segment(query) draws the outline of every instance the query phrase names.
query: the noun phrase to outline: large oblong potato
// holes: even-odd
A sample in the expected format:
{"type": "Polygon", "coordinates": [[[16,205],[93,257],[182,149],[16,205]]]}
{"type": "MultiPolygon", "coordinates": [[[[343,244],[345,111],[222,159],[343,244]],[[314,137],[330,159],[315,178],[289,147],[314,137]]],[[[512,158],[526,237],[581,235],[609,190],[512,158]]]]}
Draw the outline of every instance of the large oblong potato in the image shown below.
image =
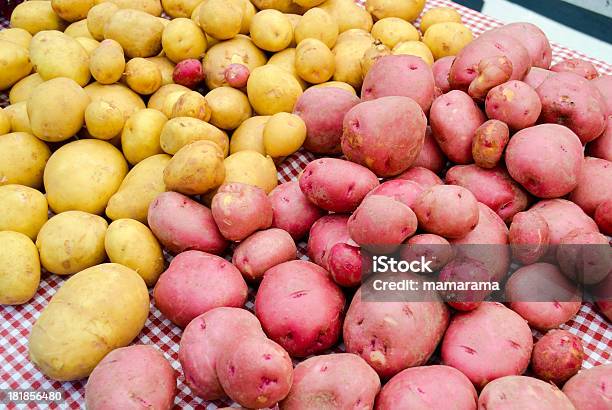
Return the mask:
{"type": "Polygon", "coordinates": [[[14,305],[26,303],[33,297],[37,290],[40,280],[40,265],[38,252],[31,239],[21,233],[10,231],[0,231],[0,305],[14,305]]]}
{"type": "Polygon", "coordinates": [[[25,185],[34,188],[42,187],[44,169],[51,154],[49,147],[43,142],[35,136],[25,132],[15,132],[0,136],[0,185],[13,184],[25,185]]]}
{"type": "Polygon", "coordinates": [[[223,153],[224,157],[227,156],[229,149],[229,139],[226,133],[213,125],[192,117],[178,117],[169,120],[163,127],[160,137],[161,148],[167,153],[173,155],[184,146],[192,142],[200,140],[208,140],[217,144],[223,153]]]}
{"type": "Polygon", "coordinates": [[[302,88],[296,78],[290,73],[275,65],[265,65],[252,71],[247,84],[247,91],[249,100],[256,112],[260,115],[272,115],[282,111],[291,113],[297,100],[303,92],[302,88]]]}
{"type": "Polygon", "coordinates": [[[101,42],[99,46],[92,52],[90,60],[90,71],[95,80],[102,84],[112,84],[118,82],[122,76],[126,66],[124,53],[120,44],[114,40],[108,39],[101,42]]]}
{"type": "Polygon", "coordinates": [[[224,184],[228,184],[234,182],[239,182],[260,187],[267,193],[271,192],[278,184],[277,171],[272,158],[263,155],[258,152],[249,150],[245,150],[234,153],[224,160],[225,170],[225,177],[224,184]]]}
{"type": "Polygon", "coordinates": [[[30,239],[35,240],[40,229],[48,218],[48,205],[45,196],[39,191],[26,186],[14,184],[0,186],[0,231],[8,230],[18,232],[27,235],[30,239]]]}
{"type": "Polygon", "coordinates": [[[208,49],[203,60],[203,66],[206,77],[205,81],[208,88],[211,89],[226,85],[227,83],[224,76],[225,70],[229,65],[236,63],[245,65],[251,73],[258,67],[262,66],[267,63],[267,58],[264,52],[255,46],[249,37],[240,35],[230,40],[218,43],[208,49]]]}
{"type": "Polygon", "coordinates": [[[202,140],[190,143],[179,150],[171,159],[164,170],[164,182],[168,190],[174,191],[188,195],[194,195],[203,194],[219,187],[224,182],[225,174],[224,161],[224,156],[218,145],[211,141],[202,140]]]}
{"type": "Polygon", "coordinates": [[[33,35],[44,30],[62,30],[66,27],[66,23],[54,12],[50,1],[27,1],[17,5],[11,14],[10,25],[13,28],[21,28],[26,30],[33,35]]]}
{"type": "Polygon", "coordinates": [[[131,58],[138,57],[149,57],[157,55],[162,49],[162,45],[161,40],[164,29],[164,25],[155,17],[142,11],[130,9],[123,9],[114,13],[107,21],[104,28],[104,35],[106,39],[112,39],[118,42],[123,48],[127,56],[131,58]]]}
{"type": "Polygon", "coordinates": [[[162,37],[162,44],[165,55],[176,64],[183,60],[193,58],[200,59],[204,54],[207,47],[207,41],[204,33],[195,22],[187,18],[178,18],[171,21],[164,30],[162,37]]]}
{"type": "Polygon", "coordinates": [[[146,285],[142,278],[133,270],[118,264],[101,264],[81,271],[64,283],[45,308],[32,328],[28,344],[30,360],[47,376],[56,380],[76,380],[88,376],[100,360],[113,349],[128,345],[143,328],[149,312],[149,298],[146,285]]]}
{"type": "Polygon", "coordinates": [[[0,90],[4,90],[9,88],[14,84],[30,74],[32,70],[29,54],[27,49],[15,43],[4,40],[0,40],[0,62],[2,62],[2,68],[0,71],[0,90]]]}

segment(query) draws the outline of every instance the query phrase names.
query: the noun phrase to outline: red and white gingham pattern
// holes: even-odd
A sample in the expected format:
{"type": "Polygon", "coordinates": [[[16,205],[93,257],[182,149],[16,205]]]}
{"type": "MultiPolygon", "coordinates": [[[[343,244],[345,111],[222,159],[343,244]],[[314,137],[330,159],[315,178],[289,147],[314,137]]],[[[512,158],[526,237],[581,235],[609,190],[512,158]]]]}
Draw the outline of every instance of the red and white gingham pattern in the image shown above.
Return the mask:
{"type": "MultiPolygon", "coordinates": [[[[52,389],[62,391],[65,401],[60,405],[51,405],[50,408],[77,409],[84,407],[84,381],[60,383],[46,379],[27,359],[27,339],[31,326],[64,279],[53,275],[46,275],[42,280],[38,293],[30,303],[15,307],[1,306],[0,312],[0,389],[52,389]]],[[[612,344],[612,331],[609,323],[593,309],[592,304],[585,303],[575,318],[562,327],[581,337],[587,357],[583,367],[589,367],[609,362],[612,344]]],[[[178,362],[178,345],[182,331],[166,319],[155,307],[151,305],[151,313],[144,329],[134,343],[153,344],[163,351],[174,367],[180,374],[180,366],[178,362]]],[[[477,35],[501,24],[496,20],[447,0],[429,0],[426,7],[449,6],[458,9],[464,21],[477,35]]],[[[182,376],[178,379],[178,392],[175,402],[175,408],[194,408],[211,410],[232,404],[226,401],[217,401],[209,404],[192,395],[182,376]]],[[[284,182],[295,179],[306,164],[314,158],[311,154],[301,151],[285,160],[279,168],[279,181],[284,182]]],[[[578,57],[592,62],[602,74],[612,74],[612,65],[589,57],[581,53],[553,44],[554,59],[557,61],[565,58],[578,57]]],[[[8,104],[6,94],[0,94],[0,107],[8,104]]],[[[247,308],[252,310],[254,294],[251,290],[247,308]]],[[[304,258],[305,244],[298,245],[300,257],[304,258]]],[[[21,408],[39,408],[34,404],[17,406],[21,408]]],[[[8,23],[0,18],[0,25],[5,27],[8,23]]],[[[333,351],[340,351],[344,348],[340,344],[333,351]]],[[[540,333],[534,332],[536,338],[540,337],[540,333]]]]}

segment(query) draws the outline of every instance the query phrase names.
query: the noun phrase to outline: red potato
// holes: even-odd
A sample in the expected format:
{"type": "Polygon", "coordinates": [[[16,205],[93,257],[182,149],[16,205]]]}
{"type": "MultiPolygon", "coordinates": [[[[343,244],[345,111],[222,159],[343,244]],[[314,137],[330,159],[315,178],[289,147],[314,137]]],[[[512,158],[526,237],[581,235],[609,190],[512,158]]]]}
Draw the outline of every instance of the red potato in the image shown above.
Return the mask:
{"type": "Polygon", "coordinates": [[[173,78],[174,83],[184,86],[191,89],[196,89],[206,78],[202,63],[197,59],[188,59],[180,62],[174,67],[173,78]]]}
{"type": "Polygon", "coordinates": [[[568,397],[555,386],[535,378],[524,376],[506,376],[493,381],[486,386],[482,391],[478,400],[478,410],[492,409],[499,410],[575,410],[568,397]]]}
{"type": "Polygon", "coordinates": [[[94,410],[105,410],[141,408],[168,409],[173,408],[176,391],[177,374],[161,352],[151,345],[133,345],[111,351],[94,369],[88,379],[85,389],[85,399],[87,408],[94,410]]]}
{"type": "Polygon", "coordinates": [[[248,79],[250,75],[250,71],[248,67],[242,64],[235,63],[237,64],[231,64],[225,69],[224,76],[225,80],[230,87],[239,88],[243,88],[247,86],[248,79]]]}
{"type": "Polygon", "coordinates": [[[449,92],[451,89],[449,82],[449,75],[450,69],[455,59],[455,56],[447,56],[439,59],[435,61],[432,67],[432,70],[434,77],[435,86],[439,88],[442,94],[449,92]]]}
{"type": "Polygon", "coordinates": [[[266,338],[258,320],[253,314],[246,310],[238,308],[220,307],[211,310],[193,319],[185,329],[181,337],[178,356],[186,382],[194,394],[206,400],[216,400],[224,397],[225,393],[218,380],[216,369],[216,363],[221,353],[226,350],[228,341],[258,338],[266,338]]]}
{"type": "Polygon", "coordinates": [[[241,241],[249,236],[257,230],[269,228],[272,224],[273,214],[271,202],[263,189],[252,185],[234,182],[235,183],[225,184],[220,187],[213,198],[211,206],[212,215],[221,233],[226,239],[234,241],[241,241]]]}
{"type": "Polygon", "coordinates": [[[550,200],[541,201],[533,206],[530,211],[536,211],[545,221],[548,226],[551,249],[556,251],[556,247],[552,246],[560,244],[562,239],[573,231],[597,232],[597,225],[579,206],[572,202],[562,199],[548,199],[550,200]]]}
{"type": "Polygon", "coordinates": [[[557,249],[556,254],[558,264],[565,275],[570,279],[581,284],[592,285],[601,282],[612,273],[612,249],[610,246],[609,239],[604,235],[598,232],[588,232],[576,230],[563,237],[557,249]]]}
{"type": "Polygon", "coordinates": [[[238,269],[221,257],[198,251],[187,251],[178,255],[173,259],[168,268],[160,277],[154,289],[155,304],[164,315],[180,327],[184,327],[194,318],[212,309],[219,307],[242,307],[246,301],[248,288],[238,269]]]}
{"type": "Polygon", "coordinates": [[[469,95],[476,100],[483,100],[491,89],[508,81],[511,77],[513,68],[510,60],[505,56],[493,56],[482,59],[478,65],[478,75],[470,84],[468,90],[469,95]]]}
{"type": "Polygon", "coordinates": [[[328,261],[331,249],[338,243],[355,244],[350,238],[347,224],[349,219],[348,215],[333,214],[325,216],[315,222],[310,230],[307,247],[307,254],[311,261],[328,270],[328,261]]]}
{"type": "Polygon", "coordinates": [[[437,271],[441,269],[454,258],[454,251],[450,244],[447,240],[440,236],[432,234],[420,234],[411,237],[400,250],[401,259],[407,261],[420,260],[421,257],[425,257],[427,261],[432,261],[430,266],[433,271],[437,271]]]}
{"type": "Polygon", "coordinates": [[[612,322],[612,275],[608,275],[605,280],[589,288],[594,300],[602,315],[610,322],[612,322]]]}
{"type": "Polygon", "coordinates": [[[299,260],[287,262],[277,265],[266,272],[258,290],[255,301],[256,314],[269,337],[278,343],[294,357],[304,357],[321,352],[335,344],[340,336],[345,299],[340,289],[331,279],[327,271],[314,263],[299,260]]]}
{"type": "Polygon", "coordinates": [[[313,203],[319,207],[332,212],[351,212],[356,209],[368,192],[379,185],[378,179],[374,173],[365,167],[349,161],[333,158],[320,158],[309,163],[299,177],[299,185],[304,195],[313,203]],[[342,174],[342,178],[337,177],[342,174]]]}
{"type": "Polygon", "coordinates": [[[531,326],[540,330],[548,330],[559,326],[574,317],[580,308],[582,300],[581,290],[563,275],[555,265],[544,263],[537,263],[522,267],[512,274],[505,285],[505,295],[510,307],[528,322],[531,326]]]}
{"type": "Polygon", "coordinates": [[[605,364],[582,370],[563,385],[563,391],[573,404],[576,410],[605,410],[610,408],[610,394],[608,388],[612,379],[612,364],[605,364]]]}
{"type": "Polygon", "coordinates": [[[441,173],[445,166],[447,161],[445,156],[432,134],[431,128],[427,126],[424,144],[416,160],[413,162],[412,167],[423,167],[435,173],[441,173]]]}
{"type": "Polygon", "coordinates": [[[612,162],[602,159],[591,157],[585,157],[581,173],[576,187],[569,196],[569,200],[577,204],[589,215],[593,215],[601,202],[612,199],[612,162]]]}
{"type": "Polygon", "coordinates": [[[247,280],[254,281],[261,279],[265,271],[281,263],[296,259],[297,255],[297,249],[294,241],[290,234],[281,229],[273,228],[254,233],[239,244],[233,253],[232,262],[247,280]]]}
{"type": "Polygon", "coordinates": [[[358,245],[375,253],[393,253],[404,240],[413,235],[416,231],[418,222],[415,214],[409,206],[388,196],[376,195],[368,195],[348,220],[348,229],[351,237],[358,245]]]}
{"type": "Polygon", "coordinates": [[[506,149],[505,161],[509,172],[513,179],[519,183],[532,194],[541,198],[554,198],[566,195],[576,187],[582,170],[583,162],[583,147],[578,137],[568,128],[555,124],[542,124],[519,131],[511,139],[506,149]]]}
{"type": "Polygon", "coordinates": [[[541,122],[564,125],[574,131],[584,145],[600,136],[604,130],[606,118],[605,114],[606,108],[602,95],[592,83],[576,74],[567,72],[561,72],[547,78],[536,90],[542,103],[541,122]]]}
{"type": "Polygon", "coordinates": [[[417,103],[424,112],[428,111],[434,98],[434,92],[435,82],[431,67],[419,57],[408,55],[391,55],[380,57],[370,69],[364,79],[361,95],[362,101],[368,101],[390,96],[398,96],[409,97],[417,103]]]}
{"type": "Polygon", "coordinates": [[[414,166],[410,168],[401,174],[396,177],[395,179],[412,181],[422,186],[423,190],[428,189],[436,185],[442,185],[443,183],[442,179],[435,173],[428,169],[423,167],[414,166]]]}
{"type": "Polygon", "coordinates": [[[414,162],[423,148],[427,123],[427,118],[417,103],[408,97],[391,96],[361,103],[352,108],[345,116],[343,125],[342,150],[347,159],[365,166],[372,170],[377,176],[386,177],[397,175],[409,168],[414,162]]]}
{"type": "MultiPolygon", "coordinates": [[[[343,330],[343,335],[347,352],[359,355],[383,378],[389,378],[406,368],[425,364],[436,348],[443,335],[449,320],[449,312],[445,305],[434,292],[421,291],[420,295],[422,300],[401,302],[396,300],[406,300],[405,296],[400,294],[394,297],[387,293],[391,300],[375,301],[363,301],[362,294],[365,284],[355,294],[347,312],[343,330]]],[[[385,274],[390,279],[405,280],[419,280],[414,274],[385,274]]]]}
{"type": "MultiPolygon", "coordinates": [[[[491,279],[491,274],[486,267],[481,261],[465,258],[455,258],[443,267],[437,279],[441,282],[489,282],[491,279]]],[[[468,311],[476,309],[487,297],[491,292],[485,289],[481,290],[451,291],[440,292],[442,297],[449,305],[458,310],[463,311],[468,311]]]]}
{"type": "Polygon", "coordinates": [[[221,234],[214,220],[210,209],[181,194],[174,192],[166,192],[157,196],[149,206],[147,218],[149,226],[159,241],[171,252],[176,254],[191,249],[217,254],[221,253],[228,247],[228,242],[221,234]]]}
{"type": "Polygon", "coordinates": [[[306,150],[319,154],[341,154],[341,146],[340,146],[343,129],[343,120],[347,112],[360,102],[359,98],[350,92],[334,87],[325,87],[321,88],[311,88],[305,91],[299,98],[294,108],[293,113],[301,117],[307,128],[307,136],[303,145],[306,150]]]}
{"type": "Polygon", "coordinates": [[[606,118],[606,127],[604,131],[601,136],[590,142],[587,146],[587,152],[590,156],[600,158],[608,161],[612,161],[612,113],[606,118]]]}
{"type": "Polygon", "coordinates": [[[432,105],[430,113],[430,122],[434,138],[435,138],[441,149],[451,162],[462,164],[467,164],[473,162],[472,153],[472,143],[473,137],[476,131],[486,120],[485,116],[469,95],[459,90],[454,90],[436,99],[432,105]]]}
{"type": "Polygon", "coordinates": [[[326,213],[323,210],[315,205],[302,193],[298,181],[290,181],[277,186],[268,194],[273,210],[273,216],[272,227],[279,228],[286,231],[296,240],[302,239],[309,231],[311,226],[326,213]]]}
{"type": "Polygon", "coordinates": [[[612,116],[612,75],[603,75],[599,77],[591,80],[591,84],[595,86],[600,92],[602,96],[606,106],[606,116],[612,116]]]}
{"type": "Polygon", "coordinates": [[[347,353],[339,353],[312,357],[300,363],[295,367],[293,384],[288,395],[280,404],[280,410],[303,410],[340,409],[369,409],[373,408],[376,396],[380,390],[380,379],[374,370],[359,356],[347,353]]]}
{"type": "Polygon", "coordinates": [[[599,229],[603,234],[608,235],[612,235],[612,199],[603,202],[598,206],[595,212],[594,218],[597,225],[599,229]]]}
{"type": "Polygon", "coordinates": [[[413,209],[418,219],[419,227],[428,232],[442,236],[446,238],[460,238],[465,236],[477,226],[479,218],[478,203],[473,194],[465,188],[453,185],[435,185],[424,192],[417,200],[413,209]],[[453,207],[447,206],[452,203],[453,207]]]}
{"type": "Polygon", "coordinates": [[[526,49],[530,57],[532,66],[537,68],[548,69],[550,66],[552,58],[552,49],[549,40],[543,31],[534,24],[525,22],[518,22],[505,25],[494,30],[509,35],[518,40],[526,49]]]}
{"type": "Polygon", "coordinates": [[[416,182],[400,179],[385,181],[367,194],[366,198],[375,195],[388,197],[400,202],[411,208],[413,207],[418,197],[422,194],[424,190],[423,186],[416,182]]]}
{"type": "Polygon", "coordinates": [[[521,80],[530,86],[535,90],[543,83],[545,79],[555,74],[550,70],[537,67],[532,67],[528,74],[521,80]]]}
{"type": "Polygon", "coordinates": [[[472,155],[476,165],[482,168],[495,168],[501,159],[505,148],[509,141],[509,128],[504,122],[493,119],[487,121],[477,128],[472,143],[472,155]]]}
{"type": "Polygon", "coordinates": [[[484,169],[472,164],[470,165],[458,165],[451,168],[447,171],[446,178],[446,183],[461,186],[469,190],[475,197],[479,201],[490,207],[494,211],[506,222],[510,222],[515,214],[526,209],[529,203],[529,198],[527,194],[510,176],[507,171],[500,167],[496,167],[491,169],[484,169]]]}
{"type": "Polygon", "coordinates": [[[538,212],[530,211],[517,213],[513,218],[509,230],[509,240],[514,258],[526,265],[532,264],[538,261],[547,254],[550,241],[550,231],[546,221],[538,212]]]}
{"type": "Polygon", "coordinates": [[[537,377],[543,380],[552,382],[560,386],[573,376],[581,369],[584,358],[583,346],[579,337],[565,330],[554,329],[547,332],[534,346],[532,354],[531,368],[537,377]]]}
{"type": "Polygon", "coordinates": [[[520,130],[534,125],[539,118],[542,108],[539,96],[532,87],[521,81],[512,80],[495,87],[490,90],[486,97],[485,105],[487,116],[492,119],[496,119],[505,122],[512,130],[520,130]]]}
{"type": "Polygon", "coordinates": [[[598,77],[598,73],[597,70],[593,64],[587,61],[577,58],[569,58],[561,61],[551,66],[550,70],[554,72],[570,72],[578,75],[588,80],[592,80],[598,77]]]}
{"type": "Polygon", "coordinates": [[[362,273],[364,269],[364,260],[360,248],[346,243],[337,243],[332,246],[327,258],[328,269],[333,280],[339,285],[345,287],[353,287],[359,285],[361,282],[362,273]]]}
{"type": "Polygon", "coordinates": [[[442,342],[441,356],[443,363],[451,366],[459,370],[468,377],[477,388],[481,388],[491,381],[504,376],[523,374],[528,366],[533,346],[531,330],[525,321],[517,314],[503,305],[495,302],[484,302],[475,310],[455,315],[452,319],[442,342]]]}

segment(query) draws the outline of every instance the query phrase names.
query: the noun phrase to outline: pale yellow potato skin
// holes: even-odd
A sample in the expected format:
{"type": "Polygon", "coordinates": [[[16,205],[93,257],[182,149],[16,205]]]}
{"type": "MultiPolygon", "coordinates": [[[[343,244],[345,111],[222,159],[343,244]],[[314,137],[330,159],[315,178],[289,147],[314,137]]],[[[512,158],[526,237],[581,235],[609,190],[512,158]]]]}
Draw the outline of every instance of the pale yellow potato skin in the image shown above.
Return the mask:
{"type": "Polygon", "coordinates": [[[23,132],[15,132],[0,136],[0,185],[17,184],[28,186],[34,188],[38,188],[42,186],[44,169],[51,154],[48,146],[43,142],[31,134],[23,132]]]}
{"type": "Polygon", "coordinates": [[[10,231],[0,231],[0,305],[16,305],[27,303],[35,294],[38,288],[41,270],[38,252],[32,240],[22,233],[10,231]]]}
{"type": "Polygon", "coordinates": [[[91,84],[84,88],[85,92],[90,96],[91,102],[98,101],[105,101],[113,104],[123,112],[124,118],[126,120],[135,113],[145,108],[145,105],[141,97],[136,93],[123,84],[118,84],[104,85],[96,82],[91,84]]]}
{"type": "Polygon", "coordinates": [[[119,7],[113,3],[105,2],[96,5],[89,10],[86,21],[88,29],[94,39],[100,41],[104,40],[104,28],[106,23],[114,13],[118,11],[119,7]]]}
{"type": "Polygon", "coordinates": [[[121,9],[133,9],[137,10],[142,11],[153,16],[157,17],[161,16],[162,8],[160,0],[95,0],[96,4],[107,2],[111,2],[117,5],[121,9]]]}
{"type": "Polygon", "coordinates": [[[335,19],[338,24],[340,33],[344,32],[351,29],[361,29],[368,32],[372,29],[373,21],[371,14],[367,12],[364,8],[360,7],[352,0],[328,0],[318,6],[326,11],[335,19]]]}
{"type": "Polygon", "coordinates": [[[126,65],[124,53],[120,44],[113,40],[103,40],[97,48],[93,52],[90,59],[90,70],[92,75],[97,82],[101,84],[113,84],[120,80],[125,70],[126,65]]]}
{"type": "Polygon", "coordinates": [[[298,150],[302,145],[306,138],[307,130],[306,125],[302,119],[298,116],[293,114],[283,112],[273,115],[266,124],[263,131],[263,140],[266,153],[273,158],[284,157],[292,154],[298,150]]]}
{"type": "Polygon", "coordinates": [[[54,216],[42,226],[36,240],[36,245],[39,251],[42,265],[47,271],[60,275],[70,275],[92,266],[102,263],[106,256],[104,249],[104,238],[108,225],[105,219],[99,216],[79,211],[66,211],[54,216]]]}
{"type": "Polygon", "coordinates": [[[208,140],[214,142],[220,147],[225,157],[229,150],[229,139],[227,134],[215,126],[195,118],[187,117],[178,117],[169,120],[164,126],[160,138],[160,144],[163,151],[169,154],[173,155],[184,146],[192,142],[200,140],[208,140]]]}
{"type": "Polygon", "coordinates": [[[85,123],[89,135],[95,138],[103,140],[109,140],[121,134],[124,124],[124,120],[123,113],[114,105],[105,101],[96,101],[89,104],[85,111],[85,123]]]}
{"type": "Polygon", "coordinates": [[[52,154],[44,171],[44,184],[50,208],[57,213],[73,210],[78,210],[95,214],[100,214],[104,211],[109,199],[118,189],[128,171],[126,162],[120,151],[111,144],[105,141],[90,139],[85,139],[66,144],[52,154]]]}
{"type": "Polygon", "coordinates": [[[199,59],[203,57],[207,47],[207,41],[205,35],[198,25],[188,18],[178,18],[171,21],[164,30],[162,37],[162,44],[165,55],[175,63],[179,62],[186,59],[199,59]]]}
{"type": "Polygon", "coordinates": [[[32,69],[29,54],[27,49],[15,43],[4,40],[0,40],[0,59],[3,63],[2,71],[0,69],[0,91],[8,89],[14,84],[31,73],[32,69]]]}
{"type": "Polygon", "coordinates": [[[211,111],[210,123],[221,129],[232,130],[236,128],[245,120],[252,116],[252,110],[247,96],[241,91],[231,87],[219,87],[209,92],[205,97],[207,103],[211,111]]]}
{"type": "Polygon", "coordinates": [[[8,116],[10,120],[12,132],[24,132],[29,134],[33,134],[30,124],[30,122],[27,111],[27,101],[23,101],[10,105],[3,110],[8,116]]]}
{"type": "Polygon", "coordinates": [[[292,112],[294,105],[303,92],[302,88],[299,83],[292,74],[277,66],[268,64],[264,66],[257,68],[251,72],[247,85],[247,90],[249,101],[256,112],[260,115],[271,115],[281,112],[292,112]]]}
{"type": "Polygon", "coordinates": [[[161,246],[153,234],[145,224],[132,219],[119,219],[110,224],[106,233],[105,240],[105,249],[110,261],[127,267],[137,272],[149,287],[154,286],[164,269],[164,260],[161,246]]]}
{"type": "Polygon", "coordinates": [[[123,154],[131,165],[135,165],[147,158],[155,155],[164,153],[160,145],[160,136],[163,128],[168,119],[163,113],[153,109],[143,109],[131,116],[125,123],[121,136],[121,142],[123,154]]]}
{"type": "Polygon", "coordinates": [[[51,5],[55,13],[62,19],[69,22],[76,22],[85,19],[87,16],[88,12],[95,4],[95,0],[51,0],[51,5]]]}
{"type": "Polygon", "coordinates": [[[255,151],[265,156],[266,154],[263,137],[264,128],[271,116],[254,116],[244,121],[234,132],[230,141],[230,155],[240,151],[248,150],[255,151]]]}
{"type": "Polygon", "coordinates": [[[165,99],[162,110],[161,111],[165,116],[169,118],[173,118],[173,114],[174,108],[179,99],[187,92],[181,90],[172,93],[168,95],[165,99]]]}
{"type": "Polygon", "coordinates": [[[46,375],[52,379],[65,381],[86,378],[102,358],[115,348],[126,346],[141,332],[149,313],[149,297],[146,285],[142,278],[133,270],[118,264],[102,264],[85,270],[78,273],[64,283],[41,314],[32,328],[28,344],[30,360],[46,375]]]}
{"type": "Polygon", "coordinates": [[[190,89],[181,85],[177,84],[165,84],[157,91],[152,95],[151,95],[147,104],[148,108],[163,112],[164,105],[167,97],[171,94],[179,91],[186,92],[191,91],[190,89]]]}
{"type": "Polygon", "coordinates": [[[242,23],[241,27],[240,34],[248,35],[250,32],[250,27],[252,19],[257,12],[256,8],[250,0],[241,0],[243,8],[243,14],[242,23]]]}
{"type": "Polygon", "coordinates": [[[71,24],[64,30],[64,34],[68,35],[74,38],[83,37],[94,39],[89,30],[87,24],[86,18],[82,19],[83,20],[76,21],[71,24]]]}
{"type": "Polygon", "coordinates": [[[10,184],[0,186],[0,231],[12,231],[21,233],[27,236],[34,241],[40,229],[48,219],[48,206],[46,198],[40,191],[23,185],[10,184]]]}
{"type": "Polygon", "coordinates": [[[264,50],[272,52],[277,52],[289,47],[293,38],[293,27],[289,18],[278,10],[269,9],[258,12],[252,19],[250,29],[250,35],[255,45],[264,50]]]}
{"type": "Polygon", "coordinates": [[[309,38],[313,38],[322,41],[328,48],[332,48],[335,44],[339,33],[339,29],[338,24],[330,14],[321,8],[313,8],[309,10],[300,18],[294,31],[295,42],[298,44],[303,40],[309,38]]]}
{"type": "Polygon", "coordinates": [[[190,91],[182,94],[176,101],[173,106],[171,117],[173,118],[180,117],[190,117],[199,119],[203,121],[208,122],[211,118],[212,112],[206,98],[196,91],[190,91]]]}
{"type": "Polygon", "coordinates": [[[283,69],[293,75],[299,83],[304,91],[309,85],[298,75],[295,64],[296,50],[295,48],[288,48],[272,55],[268,61],[268,64],[275,65],[283,69]]]}
{"type": "Polygon", "coordinates": [[[39,32],[45,30],[64,30],[67,24],[54,12],[50,1],[28,1],[20,4],[12,11],[10,22],[10,26],[14,28],[21,28],[27,30],[30,34],[34,35],[39,32]]]}
{"type": "Polygon", "coordinates": [[[430,9],[424,13],[421,19],[420,26],[421,31],[424,35],[429,28],[435,24],[446,22],[451,22],[462,23],[462,19],[460,14],[455,9],[447,7],[436,7],[430,9]]]}
{"type": "Polygon", "coordinates": [[[104,26],[104,37],[107,39],[112,39],[118,42],[123,48],[125,53],[129,58],[142,57],[149,57],[158,55],[162,49],[161,41],[164,25],[155,17],[142,11],[129,9],[122,9],[112,14],[104,26]]]}
{"type": "Polygon", "coordinates": [[[446,56],[455,56],[468,44],[473,40],[473,34],[469,28],[460,23],[452,22],[436,23],[429,27],[422,41],[428,46],[436,60],[446,56]]]}
{"type": "Polygon", "coordinates": [[[225,177],[224,156],[217,144],[210,141],[203,140],[191,143],[182,148],[175,154],[167,165],[164,171],[164,182],[168,190],[179,192],[188,195],[197,195],[204,194],[219,187],[223,182],[225,177]]]}
{"type": "Polygon", "coordinates": [[[170,84],[173,84],[173,73],[175,66],[175,64],[165,56],[156,56],[154,57],[147,57],[146,60],[150,61],[156,64],[162,76],[162,86],[170,84]]]}
{"type": "Polygon", "coordinates": [[[434,61],[434,57],[431,51],[428,46],[424,43],[420,41],[406,41],[398,43],[392,50],[393,55],[411,55],[419,57],[429,65],[433,65],[434,61]]]}
{"type": "Polygon", "coordinates": [[[198,6],[202,3],[202,0],[161,0],[162,7],[166,14],[173,18],[180,18],[185,17],[189,18],[196,8],[198,6]]]}
{"type": "Polygon", "coordinates": [[[416,41],[420,40],[420,34],[416,28],[408,22],[400,18],[394,17],[389,17],[377,21],[372,28],[371,35],[377,40],[381,41],[383,44],[392,49],[399,42],[412,40],[416,41]]]}
{"type": "Polygon", "coordinates": [[[1,108],[0,109],[0,136],[9,133],[11,129],[11,123],[9,115],[1,108]]]}
{"type": "Polygon", "coordinates": [[[378,20],[388,17],[397,17],[409,21],[415,21],[421,13],[425,5],[425,0],[366,0],[365,6],[367,11],[372,14],[374,18],[378,20]]]}
{"type": "Polygon", "coordinates": [[[277,171],[274,162],[271,157],[263,155],[256,151],[244,150],[235,153],[227,157],[224,161],[226,175],[225,177],[224,184],[235,182],[239,182],[260,187],[267,193],[271,192],[278,184],[277,171]]]}
{"type": "Polygon", "coordinates": [[[335,46],[332,51],[335,58],[335,71],[332,80],[346,83],[357,89],[361,87],[363,80],[361,65],[361,59],[366,51],[371,47],[373,40],[370,34],[361,30],[351,31],[343,32],[339,37],[335,46]]]}
{"type": "Polygon", "coordinates": [[[299,43],[296,49],[296,53],[295,64],[298,75],[304,80],[313,84],[319,84],[330,80],[335,71],[335,59],[333,54],[329,48],[322,42],[313,38],[303,40],[299,43]]]}
{"type": "Polygon", "coordinates": [[[127,84],[132,90],[142,95],[148,95],[152,94],[160,88],[162,84],[162,76],[160,71],[156,64],[143,58],[138,57],[132,59],[127,62],[124,77],[127,84]]]}
{"type": "Polygon", "coordinates": [[[0,30],[0,40],[8,41],[16,44],[28,49],[32,38],[32,36],[27,30],[20,28],[9,28],[0,30]]]}
{"type": "Polygon", "coordinates": [[[315,85],[314,84],[311,88],[333,87],[339,88],[347,91],[353,94],[353,95],[357,95],[355,88],[354,88],[349,84],[344,82],[336,81],[330,81],[323,83],[315,85]]]}
{"type": "Polygon", "coordinates": [[[94,50],[97,49],[100,44],[97,40],[91,38],[85,37],[76,37],[75,40],[80,44],[90,57],[91,59],[91,56],[94,50]]]}
{"type": "Polygon", "coordinates": [[[241,0],[206,0],[200,5],[198,14],[200,27],[209,35],[218,40],[227,40],[232,38],[239,34],[242,28],[242,22],[245,10],[241,0]]]}

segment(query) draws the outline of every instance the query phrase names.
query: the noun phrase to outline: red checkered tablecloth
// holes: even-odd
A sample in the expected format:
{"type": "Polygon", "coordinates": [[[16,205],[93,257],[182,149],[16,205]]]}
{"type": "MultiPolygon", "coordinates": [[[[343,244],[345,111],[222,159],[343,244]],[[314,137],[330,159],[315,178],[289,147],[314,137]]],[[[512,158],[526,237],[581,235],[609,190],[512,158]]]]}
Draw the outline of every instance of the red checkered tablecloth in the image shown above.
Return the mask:
{"type": "MultiPolygon", "coordinates": [[[[60,390],[63,394],[64,400],[61,404],[41,405],[31,404],[14,406],[10,408],[47,408],[78,409],[84,407],[84,390],[85,380],[61,383],[47,379],[28,361],[27,348],[27,339],[32,325],[55,292],[61,285],[64,279],[54,275],[46,275],[42,278],[40,288],[33,300],[27,304],[14,307],[0,305],[0,391],[21,389],[36,390],[60,390]]],[[[593,308],[592,304],[586,303],[582,307],[576,317],[562,327],[582,338],[587,357],[584,363],[585,368],[609,362],[612,349],[612,331],[609,323],[593,308]]],[[[155,345],[162,350],[175,369],[180,373],[180,366],[178,360],[178,346],[182,330],[171,323],[152,304],[150,315],[144,329],[134,343],[155,345]]],[[[502,24],[489,17],[446,0],[429,0],[426,8],[441,6],[449,6],[458,9],[464,21],[476,35],[502,24]]],[[[181,374],[178,381],[178,392],[175,402],[175,408],[213,409],[233,404],[225,401],[205,402],[191,394],[181,374]]],[[[307,163],[314,158],[311,154],[300,151],[284,161],[279,168],[279,182],[285,182],[296,178],[307,163]]],[[[612,74],[612,65],[589,57],[581,53],[553,44],[554,61],[577,56],[592,62],[602,74],[612,74]]],[[[305,258],[305,242],[298,245],[300,257],[305,258]]],[[[6,94],[0,94],[0,107],[8,104],[6,94]]],[[[254,291],[252,291],[246,307],[252,310],[254,291]]],[[[7,27],[7,21],[0,19],[0,26],[7,27]]],[[[333,350],[340,351],[344,347],[340,345],[333,350]]],[[[542,336],[534,331],[535,338],[542,336]]]]}

